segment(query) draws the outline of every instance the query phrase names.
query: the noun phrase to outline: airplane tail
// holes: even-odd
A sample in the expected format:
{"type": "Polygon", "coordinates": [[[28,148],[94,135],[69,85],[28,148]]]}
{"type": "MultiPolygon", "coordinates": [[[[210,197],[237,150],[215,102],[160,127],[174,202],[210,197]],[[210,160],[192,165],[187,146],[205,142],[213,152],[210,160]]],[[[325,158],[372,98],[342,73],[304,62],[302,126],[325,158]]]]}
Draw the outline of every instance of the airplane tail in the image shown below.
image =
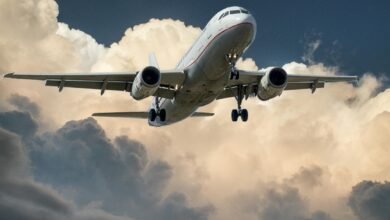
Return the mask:
{"type": "Polygon", "coordinates": [[[158,70],[159,68],[159,67],[156,56],[155,57],[155,53],[151,52],[150,54],[149,52],[149,65],[157,68],[158,70]]]}
{"type": "MultiPolygon", "coordinates": [[[[104,113],[93,113],[92,116],[99,117],[113,117],[130,118],[147,119],[149,113],[147,112],[106,112],[104,113]]],[[[189,117],[209,117],[214,116],[214,113],[202,112],[195,112],[189,117]]]]}

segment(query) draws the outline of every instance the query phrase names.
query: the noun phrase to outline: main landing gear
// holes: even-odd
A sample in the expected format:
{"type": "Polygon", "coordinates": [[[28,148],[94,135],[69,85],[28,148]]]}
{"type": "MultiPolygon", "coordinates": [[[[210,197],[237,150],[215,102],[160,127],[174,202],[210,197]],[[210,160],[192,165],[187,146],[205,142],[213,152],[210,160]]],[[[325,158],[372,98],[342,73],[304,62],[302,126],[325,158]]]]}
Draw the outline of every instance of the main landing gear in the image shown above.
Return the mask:
{"type": "Polygon", "coordinates": [[[242,120],[244,122],[246,122],[248,119],[248,113],[247,109],[242,109],[241,107],[242,101],[244,97],[243,90],[243,86],[241,85],[239,85],[237,89],[237,96],[235,96],[235,97],[237,101],[238,108],[237,109],[233,109],[231,115],[232,121],[235,122],[237,121],[240,116],[242,120]]]}
{"type": "Polygon", "coordinates": [[[238,80],[239,78],[239,71],[237,70],[235,66],[236,64],[237,58],[238,60],[238,55],[236,54],[227,54],[226,56],[226,60],[227,60],[229,64],[231,69],[230,76],[230,80],[234,80],[232,79],[238,80]]]}
{"type": "Polygon", "coordinates": [[[161,122],[164,122],[166,119],[166,110],[164,109],[160,109],[159,103],[160,99],[157,97],[155,97],[155,99],[156,109],[150,109],[149,114],[148,116],[150,121],[152,121],[152,122],[156,120],[157,116],[159,117],[161,122]]]}

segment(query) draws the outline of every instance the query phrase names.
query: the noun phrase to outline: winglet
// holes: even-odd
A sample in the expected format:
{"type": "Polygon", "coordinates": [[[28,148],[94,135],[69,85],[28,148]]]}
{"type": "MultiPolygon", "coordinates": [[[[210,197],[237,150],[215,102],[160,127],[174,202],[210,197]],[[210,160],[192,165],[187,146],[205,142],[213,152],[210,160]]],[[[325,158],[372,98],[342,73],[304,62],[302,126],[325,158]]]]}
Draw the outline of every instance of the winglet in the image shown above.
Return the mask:
{"type": "Polygon", "coordinates": [[[8,73],[4,75],[4,78],[13,78],[14,74],[15,73],[8,73]]]}

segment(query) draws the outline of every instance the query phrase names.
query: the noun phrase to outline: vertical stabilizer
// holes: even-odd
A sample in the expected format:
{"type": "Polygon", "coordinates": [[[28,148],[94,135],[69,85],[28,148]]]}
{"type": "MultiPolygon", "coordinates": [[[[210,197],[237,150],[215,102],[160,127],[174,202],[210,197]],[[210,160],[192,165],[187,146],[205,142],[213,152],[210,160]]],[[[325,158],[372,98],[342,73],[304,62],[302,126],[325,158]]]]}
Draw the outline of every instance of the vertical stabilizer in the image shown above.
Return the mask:
{"type": "Polygon", "coordinates": [[[157,68],[158,70],[159,68],[159,66],[155,55],[152,51],[150,54],[149,52],[149,65],[157,68]]]}

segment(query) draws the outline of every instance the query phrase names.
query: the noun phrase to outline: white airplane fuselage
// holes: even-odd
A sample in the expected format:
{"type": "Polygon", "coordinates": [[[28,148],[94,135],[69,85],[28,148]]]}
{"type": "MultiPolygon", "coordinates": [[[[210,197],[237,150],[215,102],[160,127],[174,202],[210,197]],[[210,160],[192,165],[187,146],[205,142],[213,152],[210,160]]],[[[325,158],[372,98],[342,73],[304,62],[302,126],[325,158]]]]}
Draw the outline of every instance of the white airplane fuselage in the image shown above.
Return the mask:
{"type": "MultiPolygon", "coordinates": [[[[253,41],[256,35],[256,21],[250,13],[241,13],[246,10],[240,7],[229,7],[217,13],[208,23],[201,34],[181,60],[176,68],[184,70],[186,74],[186,78],[183,84],[177,91],[174,99],[160,99],[160,108],[166,110],[166,121],[161,121],[158,116],[155,121],[148,121],[149,125],[154,126],[159,126],[168,125],[182,120],[190,116],[201,106],[207,105],[216,99],[219,94],[223,92],[224,88],[228,82],[231,71],[231,66],[226,56],[229,54],[233,54],[239,58],[250,45],[253,41]],[[220,19],[221,16],[228,11],[235,11],[235,14],[229,14],[220,19]]],[[[156,102],[153,101],[151,108],[156,108],[156,102]]]]}

